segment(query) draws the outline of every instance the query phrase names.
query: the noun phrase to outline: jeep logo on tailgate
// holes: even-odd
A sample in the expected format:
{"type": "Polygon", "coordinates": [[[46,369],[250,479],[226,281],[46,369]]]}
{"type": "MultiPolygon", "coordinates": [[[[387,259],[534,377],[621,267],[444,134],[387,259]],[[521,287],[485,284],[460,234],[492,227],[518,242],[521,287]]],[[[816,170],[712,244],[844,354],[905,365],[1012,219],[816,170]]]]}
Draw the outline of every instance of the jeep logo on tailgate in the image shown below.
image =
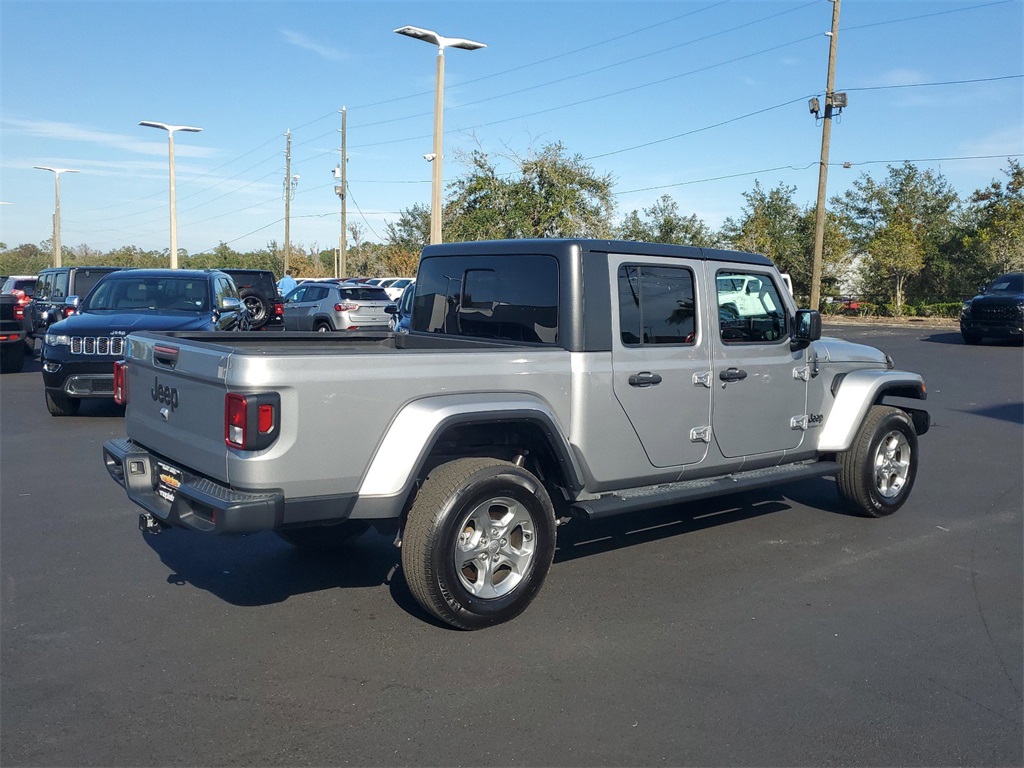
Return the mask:
{"type": "Polygon", "coordinates": [[[175,410],[179,402],[177,388],[159,384],[158,377],[154,377],[154,386],[151,390],[152,399],[157,402],[169,405],[172,411],[175,410]]]}

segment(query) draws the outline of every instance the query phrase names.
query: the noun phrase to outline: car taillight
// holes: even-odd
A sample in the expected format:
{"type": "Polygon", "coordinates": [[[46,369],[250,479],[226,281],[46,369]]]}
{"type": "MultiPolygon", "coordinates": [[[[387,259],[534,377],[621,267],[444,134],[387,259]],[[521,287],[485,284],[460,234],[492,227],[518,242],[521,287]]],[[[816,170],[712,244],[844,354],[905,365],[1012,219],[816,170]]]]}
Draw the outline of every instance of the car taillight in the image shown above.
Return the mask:
{"type": "Polygon", "coordinates": [[[68,306],[62,306],[62,313],[65,318],[69,317],[75,314],[76,312],[75,308],[68,306]]]}
{"type": "Polygon", "coordinates": [[[24,319],[24,305],[16,304],[13,309],[13,319],[19,321],[24,319]]]}
{"type": "Polygon", "coordinates": [[[279,429],[280,396],[275,393],[245,394],[226,393],[225,400],[224,438],[228,447],[244,450],[258,450],[268,447],[276,440],[279,429]]]}
{"type": "Polygon", "coordinates": [[[276,317],[282,317],[284,313],[284,304],[279,302],[274,304],[274,313],[276,317]]]}
{"type": "Polygon", "coordinates": [[[353,311],[358,309],[359,305],[351,303],[336,303],[334,306],[334,310],[339,312],[344,311],[353,311]]]}
{"type": "Polygon", "coordinates": [[[114,400],[117,404],[126,405],[128,401],[128,396],[126,372],[127,362],[122,360],[114,361],[113,368],[113,394],[114,400]]]}

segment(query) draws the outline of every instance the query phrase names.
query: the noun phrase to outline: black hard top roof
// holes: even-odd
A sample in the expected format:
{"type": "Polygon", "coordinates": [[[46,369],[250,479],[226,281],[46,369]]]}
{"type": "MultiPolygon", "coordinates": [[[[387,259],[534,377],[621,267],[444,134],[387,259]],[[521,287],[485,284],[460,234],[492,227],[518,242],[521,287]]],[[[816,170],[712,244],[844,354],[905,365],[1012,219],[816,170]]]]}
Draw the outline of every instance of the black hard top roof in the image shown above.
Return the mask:
{"type": "Polygon", "coordinates": [[[538,238],[461,242],[429,245],[423,248],[423,258],[444,255],[472,255],[476,254],[503,255],[530,253],[566,254],[577,248],[582,252],[611,253],[725,261],[761,265],[772,265],[766,256],[738,251],[646,242],[579,238],[538,238]]]}
{"type": "Polygon", "coordinates": [[[119,279],[123,278],[133,279],[151,277],[176,277],[196,279],[201,278],[205,278],[214,273],[221,273],[220,269],[208,269],[204,270],[192,269],[142,268],[117,270],[124,275],[115,275],[119,279]]]}

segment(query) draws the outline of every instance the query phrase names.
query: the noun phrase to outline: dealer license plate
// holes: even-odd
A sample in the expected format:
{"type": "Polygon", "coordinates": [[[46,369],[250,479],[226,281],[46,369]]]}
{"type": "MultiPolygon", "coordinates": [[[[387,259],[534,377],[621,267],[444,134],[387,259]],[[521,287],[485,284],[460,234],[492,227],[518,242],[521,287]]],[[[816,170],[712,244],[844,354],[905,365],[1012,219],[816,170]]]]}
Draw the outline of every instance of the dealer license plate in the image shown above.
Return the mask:
{"type": "Polygon", "coordinates": [[[160,496],[170,502],[174,502],[177,491],[182,482],[182,471],[160,461],[156,462],[158,473],[158,481],[156,491],[160,496]]]}

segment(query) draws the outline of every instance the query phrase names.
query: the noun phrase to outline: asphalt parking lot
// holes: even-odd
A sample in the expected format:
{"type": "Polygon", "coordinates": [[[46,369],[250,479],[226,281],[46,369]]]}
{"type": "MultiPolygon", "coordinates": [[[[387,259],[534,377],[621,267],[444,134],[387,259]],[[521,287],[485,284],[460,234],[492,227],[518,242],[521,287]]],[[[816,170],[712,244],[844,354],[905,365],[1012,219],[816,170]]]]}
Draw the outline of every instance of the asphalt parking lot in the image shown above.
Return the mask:
{"type": "Polygon", "coordinates": [[[391,542],[371,531],[345,556],[301,555],[271,534],[215,540],[177,531],[145,537],[136,528],[137,511],[101,466],[101,444],[123,433],[123,419],[114,404],[88,402],[77,418],[54,419],[46,412],[37,362],[0,380],[0,763],[6,766],[335,765],[771,765],[1007,765],[1024,765],[1022,687],[1024,588],[1024,353],[1009,343],[967,347],[952,328],[849,326],[825,331],[883,348],[902,367],[925,374],[934,428],[921,439],[921,465],[914,494],[894,517],[870,521],[839,512],[833,480],[820,480],[609,521],[563,527],[554,566],[538,599],[514,622],[472,634],[450,630],[428,619],[406,590],[391,542]]]}

